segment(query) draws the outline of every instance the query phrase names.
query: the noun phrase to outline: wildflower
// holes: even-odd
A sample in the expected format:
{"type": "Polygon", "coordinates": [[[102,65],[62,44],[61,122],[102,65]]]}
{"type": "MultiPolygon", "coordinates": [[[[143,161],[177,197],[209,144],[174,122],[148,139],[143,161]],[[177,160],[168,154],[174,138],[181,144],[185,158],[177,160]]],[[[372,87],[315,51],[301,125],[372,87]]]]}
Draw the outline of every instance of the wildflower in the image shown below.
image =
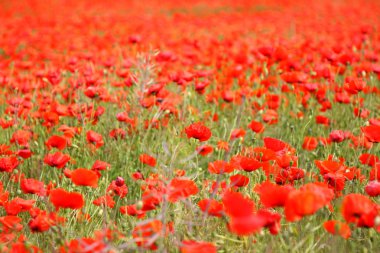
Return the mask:
{"type": "Polygon", "coordinates": [[[211,136],[212,135],[210,129],[204,125],[200,122],[198,122],[192,124],[186,128],[185,127],[185,131],[186,133],[188,138],[194,138],[199,140],[200,142],[207,141],[211,136]]]}

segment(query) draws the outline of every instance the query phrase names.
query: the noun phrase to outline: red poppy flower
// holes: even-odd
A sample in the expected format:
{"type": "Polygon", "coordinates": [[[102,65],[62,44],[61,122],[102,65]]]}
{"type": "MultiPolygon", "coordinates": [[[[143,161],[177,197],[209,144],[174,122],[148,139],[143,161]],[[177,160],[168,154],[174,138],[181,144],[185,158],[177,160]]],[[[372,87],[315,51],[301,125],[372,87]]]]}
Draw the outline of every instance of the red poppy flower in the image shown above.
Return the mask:
{"type": "Polygon", "coordinates": [[[147,154],[141,154],[139,157],[140,162],[143,162],[141,163],[146,164],[152,167],[155,167],[156,163],[156,159],[153,157],[147,154]]]}
{"type": "Polygon", "coordinates": [[[19,165],[19,161],[18,161],[17,157],[13,156],[9,157],[1,157],[0,160],[0,171],[3,172],[11,172],[19,165]]]}
{"type": "Polygon", "coordinates": [[[218,217],[222,217],[223,211],[223,204],[222,204],[216,200],[212,199],[204,199],[200,201],[199,200],[198,205],[202,211],[202,212],[206,212],[209,215],[218,217]]]}
{"type": "Polygon", "coordinates": [[[114,139],[124,139],[126,135],[126,131],[120,128],[116,128],[118,129],[113,129],[109,132],[109,136],[114,139]]]}
{"type": "Polygon", "coordinates": [[[64,176],[67,178],[71,178],[72,170],[68,169],[69,168],[64,168],[63,171],[64,176]]]}
{"type": "Polygon", "coordinates": [[[274,184],[268,181],[265,182],[259,185],[255,186],[255,191],[259,194],[261,203],[266,207],[269,208],[281,206],[284,206],[286,202],[289,195],[294,189],[291,185],[286,185],[282,186],[274,184]]]}
{"type": "Polygon", "coordinates": [[[24,242],[16,242],[12,244],[11,243],[11,247],[10,252],[25,253],[33,252],[34,253],[39,253],[44,252],[41,249],[34,245],[26,245],[26,243],[24,242]]]}
{"type": "Polygon", "coordinates": [[[11,120],[7,121],[2,118],[0,118],[0,127],[1,125],[2,129],[6,129],[14,125],[15,124],[14,120],[11,120]]]}
{"type": "Polygon", "coordinates": [[[356,107],[354,109],[354,114],[357,118],[358,117],[365,119],[368,118],[370,114],[370,110],[364,108],[360,108],[356,107]]]}
{"type": "Polygon", "coordinates": [[[30,149],[21,149],[16,152],[16,153],[18,156],[23,158],[24,159],[30,158],[33,154],[30,149]]]}
{"type": "Polygon", "coordinates": [[[98,182],[99,178],[96,172],[94,172],[94,171],[82,168],[79,168],[71,172],[71,179],[74,184],[80,186],[90,186],[94,188],[95,188],[98,186],[98,182]]]}
{"type": "Polygon", "coordinates": [[[232,188],[234,186],[239,187],[243,187],[247,186],[249,182],[249,178],[243,175],[236,174],[238,175],[234,175],[230,177],[231,184],[232,188]]]}
{"type": "Polygon", "coordinates": [[[333,161],[333,160],[329,158],[330,159],[322,161],[318,160],[314,160],[316,165],[319,169],[321,174],[323,175],[329,173],[336,173],[340,171],[345,171],[347,167],[344,165],[344,161],[342,160],[338,162],[339,161],[333,161]]]}
{"type": "Polygon", "coordinates": [[[329,186],[329,187],[337,191],[341,191],[344,189],[345,185],[346,178],[343,174],[337,173],[327,173],[326,175],[325,173],[323,177],[325,181],[329,186]]]}
{"type": "Polygon", "coordinates": [[[148,190],[143,193],[142,196],[143,207],[142,208],[143,211],[148,211],[156,209],[157,206],[162,202],[163,198],[163,193],[154,189],[152,190],[148,190]]]}
{"type": "Polygon", "coordinates": [[[81,209],[84,205],[84,201],[83,197],[80,193],[74,192],[69,192],[61,188],[57,188],[50,191],[50,201],[57,209],[60,208],[81,209]]]}
{"type": "Polygon", "coordinates": [[[199,94],[204,94],[205,90],[205,89],[209,84],[211,82],[207,81],[203,81],[205,82],[197,82],[195,85],[195,91],[199,94]]]}
{"type": "Polygon", "coordinates": [[[1,183],[0,188],[0,206],[4,206],[8,201],[9,196],[9,192],[5,191],[3,191],[3,187],[1,183]]]}
{"type": "Polygon", "coordinates": [[[357,94],[363,90],[366,86],[365,80],[357,78],[352,78],[350,77],[345,79],[346,82],[344,86],[345,91],[353,95],[357,94]]]}
{"type": "Polygon", "coordinates": [[[312,192],[307,192],[295,191],[290,195],[286,205],[286,219],[289,221],[294,221],[298,220],[302,218],[302,216],[314,214],[317,210],[321,208],[323,203],[322,198],[312,192]]]}
{"type": "Polygon", "coordinates": [[[52,222],[48,219],[44,219],[44,217],[42,216],[37,216],[37,217],[32,219],[28,224],[30,229],[32,233],[39,232],[44,232],[50,229],[50,228],[52,224],[49,222],[52,222]]]}
{"type": "Polygon", "coordinates": [[[11,151],[9,146],[4,144],[0,144],[0,155],[3,156],[8,156],[13,154],[13,151],[11,151]]]}
{"type": "Polygon", "coordinates": [[[257,133],[261,133],[265,130],[265,126],[260,122],[252,120],[248,126],[253,132],[257,133]]]}
{"type": "Polygon", "coordinates": [[[200,146],[196,148],[196,152],[203,156],[205,156],[213,152],[213,147],[209,145],[203,145],[201,146],[200,146]]]}
{"type": "Polygon", "coordinates": [[[61,247],[60,250],[61,253],[66,253],[79,252],[83,253],[100,252],[106,252],[107,246],[108,245],[101,240],[90,238],[81,238],[79,239],[74,239],[69,242],[70,243],[65,243],[66,245],[61,247]]]}
{"type": "Polygon", "coordinates": [[[125,122],[129,120],[130,119],[128,113],[129,112],[120,112],[116,114],[116,119],[121,122],[125,122]]]}
{"type": "Polygon", "coordinates": [[[375,155],[370,154],[366,153],[363,153],[363,154],[359,156],[359,159],[361,163],[367,165],[371,166],[375,166],[376,164],[380,163],[380,158],[375,155]]]}
{"type": "Polygon", "coordinates": [[[346,223],[334,220],[330,220],[325,222],[324,222],[323,226],[329,233],[334,235],[338,234],[345,239],[347,239],[351,236],[351,232],[350,228],[346,223]]]}
{"type": "Polygon", "coordinates": [[[140,247],[142,247],[148,249],[153,250],[157,249],[157,245],[155,243],[159,236],[162,230],[163,225],[161,221],[159,220],[152,220],[152,221],[140,224],[134,227],[133,232],[132,230],[132,235],[136,244],[140,247]],[[157,239],[152,239],[152,238],[156,238],[157,239]]]}
{"type": "Polygon", "coordinates": [[[298,162],[298,157],[293,155],[283,155],[281,156],[277,156],[275,160],[277,164],[277,165],[284,169],[296,168],[294,167],[297,166],[298,162]]]}
{"type": "Polygon", "coordinates": [[[248,157],[244,156],[240,158],[239,164],[241,168],[245,171],[250,172],[254,171],[262,167],[262,162],[259,161],[252,157],[248,157]]]}
{"type": "Polygon", "coordinates": [[[136,181],[139,180],[144,180],[144,178],[143,174],[139,171],[135,172],[132,174],[132,179],[136,181]]]}
{"type": "Polygon", "coordinates": [[[227,216],[230,218],[228,225],[229,230],[233,233],[240,235],[247,235],[255,233],[259,231],[265,224],[265,220],[261,217],[255,214],[255,206],[253,201],[236,192],[227,191],[223,197],[223,202],[227,216]]]}
{"type": "Polygon", "coordinates": [[[269,137],[266,137],[262,140],[264,140],[264,144],[266,148],[271,150],[275,152],[277,156],[280,156],[284,155],[288,152],[294,153],[296,151],[290,145],[285,142],[278,139],[273,138],[269,137]]]}
{"type": "Polygon", "coordinates": [[[63,137],[55,135],[52,135],[45,143],[45,144],[49,150],[53,148],[58,148],[56,149],[63,150],[67,145],[67,139],[63,137]]]}
{"type": "Polygon", "coordinates": [[[67,163],[70,159],[70,156],[66,154],[64,154],[60,152],[57,152],[53,154],[47,154],[44,159],[44,163],[52,167],[55,167],[59,169],[64,168],[67,163]]]}
{"type": "Polygon", "coordinates": [[[18,130],[14,132],[10,141],[11,143],[15,143],[19,145],[20,146],[28,146],[29,144],[29,142],[32,136],[32,134],[30,131],[22,130],[18,130]]]}
{"type": "Polygon", "coordinates": [[[319,142],[320,140],[321,145],[326,146],[330,144],[331,144],[331,139],[328,137],[318,137],[319,142]]]}
{"type": "Polygon", "coordinates": [[[380,126],[370,125],[371,126],[362,127],[361,130],[364,134],[367,139],[371,142],[378,143],[380,143],[380,126]]]}
{"type": "Polygon", "coordinates": [[[104,143],[103,138],[101,134],[94,132],[96,131],[89,130],[86,135],[87,141],[88,143],[93,144],[94,144],[96,148],[98,148],[104,145],[104,143]]]}
{"type": "Polygon", "coordinates": [[[235,168],[233,165],[225,161],[221,160],[216,160],[218,161],[210,162],[208,165],[208,171],[213,174],[218,174],[231,173],[235,168]]]}
{"type": "Polygon", "coordinates": [[[115,202],[111,196],[107,195],[103,196],[102,196],[98,198],[93,201],[93,204],[97,206],[102,206],[100,205],[106,206],[110,208],[113,208],[115,206],[115,202]]]}
{"type": "Polygon", "coordinates": [[[380,118],[375,119],[377,118],[372,118],[370,119],[369,120],[370,125],[380,126],[380,118]]]}
{"type": "Polygon", "coordinates": [[[254,202],[246,197],[244,197],[241,193],[237,192],[230,191],[226,191],[226,192],[223,196],[223,203],[225,207],[225,210],[226,214],[233,217],[246,216],[253,214],[256,211],[254,202]]]}
{"type": "Polygon", "coordinates": [[[307,81],[308,77],[308,75],[302,72],[293,71],[291,72],[285,72],[285,73],[281,75],[281,77],[285,82],[292,83],[303,83],[307,81]]]}
{"type": "Polygon", "coordinates": [[[92,167],[92,170],[100,171],[105,170],[111,167],[112,166],[108,163],[103,161],[97,160],[96,160],[92,167]]]}
{"type": "Polygon", "coordinates": [[[328,205],[333,198],[334,194],[332,190],[327,187],[326,185],[322,184],[309,183],[300,188],[300,190],[295,190],[290,193],[286,201],[285,206],[285,216],[288,221],[296,221],[302,219],[303,216],[315,214],[314,213],[324,206],[328,205]]]}
{"type": "Polygon", "coordinates": [[[231,134],[230,136],[230,140],[233,140],[239,138],[244,138],[244,137],[246,133],[247,132],[243,129],[234,129],[231,134]]]}
{"type": "Polygon", "coordinates": [[[215,245],[211,243],[207,242],[198,241],[188,240],[183,240],[182,243],[181,248],[180,246],[181,253],[216,253],[217,251],[217,249],[215,245]]]}
{"type": "Polygon", "coordinates": [[[139,209],[138,210],[136,205],[129,205],[127,206],[121,206],[120,208],[120,212],[123,214],[127,214],[131,216],[138,216],[136,217],[140,219],[144,217],[145,217],[145,212],[143,210],[139,209]]]}
{"type": "Polygon", "coordinates": [[[20,217],[14,216],[2,216],[4,217],[0,217],[0,223],[2,224],[2,228],[4,232],[16,231],[20,231],[23,229],[23,225],[21,224],[22,220],[20,217]]]}
{"type": "Polygon", "coordinates": [[[373,227],[375,223],[375,219],[378,214],[377,205],[367,197],[360,194],[352,193],[345,196],[343,200],[342,207],[342,213],[345,220],[350,223],[355,223],[359,227],[373,227]]]}
{"type": "Polygon", "coordinates": [[[21,190],[25,193],[36,194],[40,196],[45,196],[47,191],[46,191],[44,183],[35,179],[31,178],[29,179],[22,179],[20,184],[21,190]]]}
{"type": "Polygon", "coordinates": [[[201,142],[206,141],[210,138],[212,134],[209,128],[204,125],[203,123],[199,122],[195,123],[194,123],[185,128],[185,132],[186,132],[188,138],[193,138],[197,139],[201,142]]]}
{"type": "Polygon", "coordinates": [[[371,169],[369,177],[370,180],[373,181],[375,180],[380,181],[380,165],[379,163],[377,164],[371,169]]]}
{"type": "Polygon", "coordinates": [[[36,208],[38,210],[36,211],[30,211],[32,218],[28,224],[29,227],[33,234],[34,233],[39,232],[43,232],[49,230],[51,226],[57,225],[59,223],[64,223],[65,219],[56,215],[56,213],[47,213],[46,211],[42,211],[36,208]]]}
{"type": "Polygon", "coordinates": [[[50,128],[58,124],[59,122],[59,115],[57,113],[53,112],[47,112],[43,114],[44,123],[43,121],[42,125],[48,127],[46,128],[50,128]]]}
{"type": "Polygon", "coordinates": [[[306,136],[303,143],[302,148],[306,150],[311,151],[317,148],[318,144],[318,139],[314,137],[308,136],[306,136]]]}
{"type": "Polygon", "coordinates": [[[17,197],[12,200],[6,203],[5,203],[4,207],[7,214],[8,215],[16,215],[20,213],[21,212],[25,212],[30,210],[34,205],[36,201],[37,200],[27,200],[17,197]]]}
{"type": "Polygon", "coordinates": [[[223,193],[229,188],[227,183],[225,182],[227,181],[222,181],[220,182],[216,181],[212,181],[212,184],[209,190],[210,193],[216,192],[219,193],[223,193]]]}
{"type": "Polygon", "coordinates": [[[277,235],[280,231],[281,226],[280,222],[281,218],[281,215],[275,212],[265,209],[262,209],[257,212],[257,216],[264,221],[264,223],[263,227],[267,227],[272,235],[277,235]]]}
{"type": "Polygon", "coordinates": [[[63,132],[64,136],[69,137],[67,138],[72,138],[81,131],[80,128],[70,127],[66,125],[61,125],[58,129],[58,131],[63,132]]]}
{"type": "Polygon", "coordinates": [[[124,198],[128,193],[128,187],[124,184],[126,183],[121,183],[120,177],[116,178],[118,179],[112,181],[111,183],[107,188],[107,192],[113,191],[111,192],[116,195],[117,195],[121,198],[124,198]]]}
{"type": "Polygon", "coordinates": [[[276,155],[275,151],[272,150],[264,147],[257,147],[253,149],[255,150],[254,151],[256,160],[261,161],[259,162],[264,162],[268,161],[275,160],[277,155],[276,155]]]}
{"type": "Polygon", "coordinates": [[[262,118],[264,122],[270,124],[270,125],[275,124],[278,122],[278,114],[275,110],[269,109],[264,113],[262,114],[262,118]]]}
{"type": "Polygon", "coordinates": [[[234,92],[232,91],[224,90],[221,95],[222,95],[223,100],[228,103],[233,101],[235,96],[234,97],[234,92]]]}
{"type": "Polygon", "coordinates": [[[305,171],[303,169],[295,167],[281,168],[276,172],[278,173],[274,173],[275,177],[275,180],[277,184],[283,184],[288,183],[286,182],[292,183],[297,180],[303,179],[305,175],[305,171]]]}
{"type": "Polygon", "coordinates": [[[195,183],[192,180],[184,178],[175,178],[169,183],[168,188],[168,200],[171,202],[175,202],[179,200],[180,199],[189,197],[189,196],[197,194],[199,190],[195,183]]]}
{"type": "Polygon", "coordinates": [[[330,119],[326,117],[321,115],[317,115],[316,118],[316,122],[317,124],[321,124],[326,126],[330,125],[330,119]]]}
{"type": "Polygon", "coordinates": [[[345,136],[344,131],[340,130],[334,130],[330,133],[329,137],[332,142],[336,142],[339,143],[345,140],[345,136]]]}

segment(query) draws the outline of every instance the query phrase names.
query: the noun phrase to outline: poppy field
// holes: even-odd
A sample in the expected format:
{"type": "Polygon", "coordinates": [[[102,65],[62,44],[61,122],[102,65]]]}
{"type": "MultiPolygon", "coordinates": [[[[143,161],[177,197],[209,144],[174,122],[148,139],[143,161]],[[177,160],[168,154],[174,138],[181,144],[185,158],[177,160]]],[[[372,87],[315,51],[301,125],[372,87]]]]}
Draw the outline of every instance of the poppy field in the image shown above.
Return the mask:
{"type": "Polygon", "coordinates": [[[116,1],[86,0],[13,0],[0,3],[0,252],[56,252],[65,253],[170,252],[193,253],[240,252],[380,252],[380,1],[340,0],[207,0],[128,0],[116,1]]]}

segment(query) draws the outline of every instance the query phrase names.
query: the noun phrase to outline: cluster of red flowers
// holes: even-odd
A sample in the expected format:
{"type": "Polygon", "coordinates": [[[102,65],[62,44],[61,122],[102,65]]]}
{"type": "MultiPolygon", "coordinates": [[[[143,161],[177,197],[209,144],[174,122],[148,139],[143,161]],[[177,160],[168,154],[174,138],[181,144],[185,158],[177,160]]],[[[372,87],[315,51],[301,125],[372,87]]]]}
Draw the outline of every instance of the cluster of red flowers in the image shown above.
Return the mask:
{"type": "Polygon", "coordinates": [[[161,250],[169,241],[183,253],[216,252],[218,247],[212,235],[206,239],[191,232],[183,234],[184,227],[207,220],[220,230],[238,237],[258,234],[281,235],[281,225],[299,222],[308,216],[330,233],[347,239],[352,237],[352,229],[380,233],[380,113],[380,16],[380,2],[354,0],[335,2],[321,0],[316,2],[276,0],[264,1],[235,0],[183,1],[88,1],[60,0],[49,2],[16,0],[0,3],[0,125],[2,129],[0,148],[0,243],[2,252],[117,252],[121,250],[161,250]],[[35,234],[52,232],[42,240],[35,234]],[[86,224],[83,232],[75,223],[86,224]]]}

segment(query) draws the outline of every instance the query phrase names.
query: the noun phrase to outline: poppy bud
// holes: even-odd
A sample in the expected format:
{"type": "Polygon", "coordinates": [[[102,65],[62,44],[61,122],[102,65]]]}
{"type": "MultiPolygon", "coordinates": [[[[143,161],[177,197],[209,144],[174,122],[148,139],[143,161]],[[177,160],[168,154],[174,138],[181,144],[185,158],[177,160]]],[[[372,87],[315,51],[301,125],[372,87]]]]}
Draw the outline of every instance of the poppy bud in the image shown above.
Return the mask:
{"type": "Polygon", "coordinates": [[[366,185],[365,190],[368,195],[372,197],[376,197],[376,196],[380,195],[380,182],[376,181],[371,181],[366,185]]]}
{"type": "Polygon", "coordinates": [[[375,220],[374,221],[375,226],[379,226],[380,224],[380,216],[376,216],[375,220]]]}
{"type": "Polygon", "coordinates": [[[120,187],[124,185],[125,183],[124,179],[123,178],[119,176],[120,177],[117,177],[115,182],[116,186],[120,187]]]}
{"type": "Polygon", "coordinates": [[[136,208],[137,210],[141,210],[142,209],[144,204],[143,201],[142,202],[141,200],[136,203],[136,208]]]}

